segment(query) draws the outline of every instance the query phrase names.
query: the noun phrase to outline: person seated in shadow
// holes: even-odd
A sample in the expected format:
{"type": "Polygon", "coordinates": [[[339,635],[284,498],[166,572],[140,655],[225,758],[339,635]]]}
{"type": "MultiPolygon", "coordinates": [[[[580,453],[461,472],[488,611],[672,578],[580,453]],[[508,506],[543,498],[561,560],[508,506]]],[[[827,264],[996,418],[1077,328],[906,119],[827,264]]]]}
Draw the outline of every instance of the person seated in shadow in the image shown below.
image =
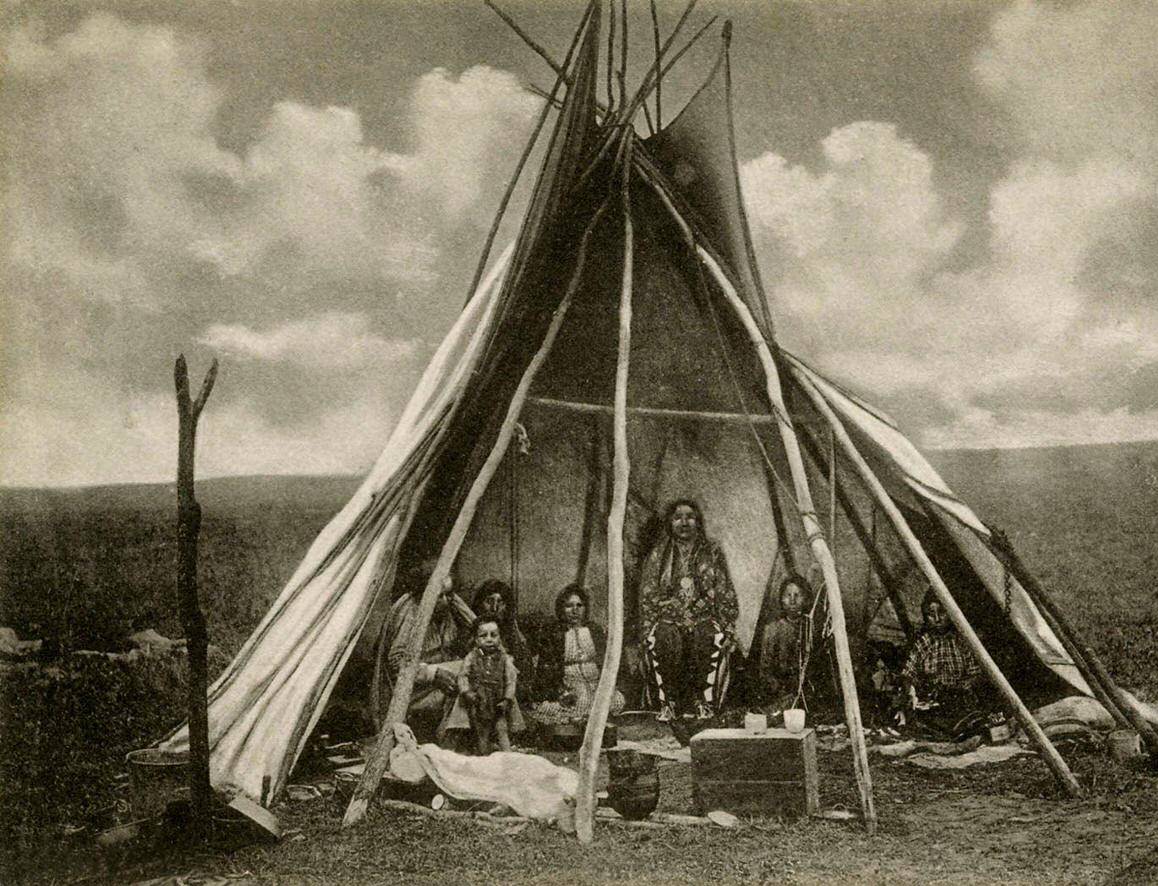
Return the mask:
{"type": "Polygon", "coordinates": [[[905,718],[908,729],[936,738],[955,739],[971,732],[971,725],[981,724],[992,707],[992,697],[980,666],[966,642],[955,629],[944,606],[930,587],[923,600],[921,608],[924,624],[907,655],[901,676],[905,692],[905,718]]]}
{"type": "MultiPolygon", "coordinates": [[[[434,737],[438,726],[457,695],[461,661],[471,642],[470,629],[475,619],[474,613],[454,589],[453,579],[449,575],[444,581],[432,616],[420,646],[419,663],[406,721],[419,737],[427,739],[434,737]]],[[[405,661],[411,638],[418,627],[417,620],[420,600],[433,570],[434,562],[428,562],[408,573],[403,594],[395,601],[387,618],[383,641],[387,644],[387,676],[393,686],[405,661]]]]}
{"type": "MultiPolygon", "coordinates": [[[[589,598],[585,589],[575,583],[567,586],[557,595],[554,606],[556,622],[540,647],[532,697],[536,703],[528,716],[543,727],[585,722],[600,678],[606,644],[603,628],[589,620],[589,598]]],[[[623,694],[616,690],[613,695],[610,711],[612,715],[620,713],[625,705],[623,694]]]]}
{"type": "Polygon", "coordinates": [[[661,539],[646,556],[640,573],[640,605],[644,649],[660,704],[660,721],[686,717],[706,722],[720,713],[727,686],[727,668],[735,643],[738,602],[722,548],[708,537],[701,508],[691,499],[680,499],[668,506],[661,539]]]}
{"type": "Polygon", "coordinates": [[[493,618],[499,626],[500,638],[506,653],[511,657],[520,676],[518,695],[519,700],[525,703],[530,697],[530,682],[533,666],[530,646],[518,623],[517,606],[513,590],[509,584],[497,579],[488,579],[477,586],[472,595],[472,609],[477,616],[493,618]]]}
{"type": "Polygon", "coordinates": [[[765,626],[759,639],[758,677],[759,683],[759,696],[765,701],[770,713],[777,713],[796,706],[803,689],[802,678],[805,674],[811,648],[810,622],[804,615],[813,595],[806,579],[799,574],[790,574],[779,585],[780,617],[765,626]]]}

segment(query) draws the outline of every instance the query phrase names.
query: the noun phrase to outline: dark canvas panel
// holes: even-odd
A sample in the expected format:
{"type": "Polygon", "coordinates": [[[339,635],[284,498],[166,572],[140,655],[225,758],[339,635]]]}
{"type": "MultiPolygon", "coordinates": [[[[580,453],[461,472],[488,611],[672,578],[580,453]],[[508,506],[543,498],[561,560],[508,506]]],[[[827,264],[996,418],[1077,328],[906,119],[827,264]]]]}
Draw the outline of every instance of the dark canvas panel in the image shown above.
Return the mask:
{"type": "Polygon", "coordinates": [[[739,184],[729,83],[727,52],[725,47],[712,74],[693,98],[670,124],[644,142],[644,152],[675,187],[682,212],[720,255],[738,291],[771,340],[772,323],[751,244],[751,239],[739,184]]]}
{"type": "MultiPolygon", "coordinates": [[[[717,296],[709,298],[703,280],[674,223],[650,190],[637,183],[632,192],[634,236],[633,310],[628,399],[628,406],[768,415],[769,410],[762,370],[751,347],[735,345],[746,341],[731,313],[717,296]]],[[[586,272],[552,352],[532,387],[535,396],[586,403],[611,404],[617,353],[619,299],[622,285],[623,229],[620,218],[603,224],[593,242],[586,272]]]]}
{"type": "Polygon", "coordinates": [[[517,242],[482,365],[468,385],[440,451],[411,528],[398,553],[400,573],[439,553],[461,504],[498,436],[498,431],[517,384],[537,349],[576,265],[576,245],[596,206],[608,192],[607,174],[595,173],[580,192],[572,191],[587,165],[596,139],[594,81],[598,63],[599,10],[597,5],[584,36],[572,74],[572,85],[567,94],[517,242]]]}

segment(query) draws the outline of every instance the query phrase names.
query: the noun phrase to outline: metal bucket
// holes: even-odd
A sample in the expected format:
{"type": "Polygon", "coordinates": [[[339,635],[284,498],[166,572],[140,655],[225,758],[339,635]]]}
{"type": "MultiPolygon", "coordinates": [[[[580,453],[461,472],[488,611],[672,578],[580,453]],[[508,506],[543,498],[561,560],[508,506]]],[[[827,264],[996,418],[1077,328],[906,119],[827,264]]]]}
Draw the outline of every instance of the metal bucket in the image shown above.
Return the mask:
{"type": "Polygon", "coordinates": [[[188,754],[163,751],[153,747],[129,752],[126,756],[130,777],[130,798],[134,814],[138,818],[151,818],[164,813],[168,804],[175,799],[188,800],[188,754]]]}
{"type": "Polygon", "coordinates": [[[631,749],[607,750],[610,775],[607,791],[610,806],[626,819],[637,820],[646,818],[656,809],[659,797],[659,776],[657,768],[657,758],[631,749]]]}

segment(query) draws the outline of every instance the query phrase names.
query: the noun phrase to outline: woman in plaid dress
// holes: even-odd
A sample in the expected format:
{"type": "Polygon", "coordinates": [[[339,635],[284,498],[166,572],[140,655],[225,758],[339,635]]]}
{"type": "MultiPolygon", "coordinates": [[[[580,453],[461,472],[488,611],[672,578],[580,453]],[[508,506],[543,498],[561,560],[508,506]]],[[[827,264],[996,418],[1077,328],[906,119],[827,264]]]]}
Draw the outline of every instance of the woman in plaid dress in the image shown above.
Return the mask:
{"type": "Polygon", "coordinates": [[[930,588],[922,602],[923,628],[910,650],[901,674],[906,690],[909,710],[920,728],[953,737],[960,731],[963,722],[972,719],[983,708],[981,696],[986,685],[979,664],[963,638],[957,633],[941,603],[930,588]]]}

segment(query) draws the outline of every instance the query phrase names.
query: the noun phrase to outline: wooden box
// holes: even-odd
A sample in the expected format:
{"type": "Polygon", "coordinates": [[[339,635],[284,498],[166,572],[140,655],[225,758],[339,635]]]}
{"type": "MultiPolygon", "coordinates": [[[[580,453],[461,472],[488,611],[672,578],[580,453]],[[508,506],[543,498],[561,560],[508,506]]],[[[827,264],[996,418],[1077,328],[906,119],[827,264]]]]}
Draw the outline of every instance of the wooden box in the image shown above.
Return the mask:
{"type": "Polygon", "coordinates": [[[744,815],[797,817],[815,813],[819,807],[815,733],[811,728],[795,734],[782,729],[771,729],[759,734],[739,729],[709,729],[695,735],[690,742],[694,784],[694,801],[699,815],[718,809],[744,815]]]}

